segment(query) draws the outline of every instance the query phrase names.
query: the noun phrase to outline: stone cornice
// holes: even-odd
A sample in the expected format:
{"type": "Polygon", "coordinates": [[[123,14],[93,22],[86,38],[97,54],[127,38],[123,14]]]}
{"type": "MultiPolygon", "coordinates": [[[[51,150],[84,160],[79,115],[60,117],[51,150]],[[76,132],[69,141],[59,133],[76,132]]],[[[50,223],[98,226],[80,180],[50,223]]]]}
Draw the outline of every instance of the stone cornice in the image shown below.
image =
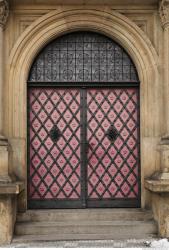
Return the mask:
{"type": "Polygon", "coordinates": [[[5,24],[6,24],[9,13],[9,5],[7,0],[0,0],[0,26],[4,28],[5,24]]]}

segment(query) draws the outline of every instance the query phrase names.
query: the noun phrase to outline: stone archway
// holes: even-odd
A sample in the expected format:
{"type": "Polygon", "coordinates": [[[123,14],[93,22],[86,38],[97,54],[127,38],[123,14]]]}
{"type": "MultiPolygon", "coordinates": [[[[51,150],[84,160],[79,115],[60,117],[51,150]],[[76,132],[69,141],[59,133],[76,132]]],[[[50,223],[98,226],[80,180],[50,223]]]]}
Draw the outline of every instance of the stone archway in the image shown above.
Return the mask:
{"type": "Polygon", "coordinates": [[[131,59],[124,49],[115,42],[101,34],[91,32],[81,31],[66,34],[54,40],[42,49],[34,61],[28,79],[28,163],[28,208],[60,208],[123,207],[140,207],[140,167],[139,128],[140,124],[139,117],[139,81],[136,69],[131,59]]]}
{"type": "MultiPolygon", "coordinates": [[[[144,207],[145,201],[144,190],[143,186],[144,180],[144,176],[153,172],[153,169],[149,171],[149,160],[146,160],[145,153],[151,142],[155,148],[160,132],[160,121],[155,120],[157,116],[160,117],[160,112],[159,97],[161,92],[159,84],[158,65],[158,57],[155,50],[147,37],[137,26],[124,16],[116,12],[111,10],[95,8],[66,7],[63,9],[52,11],[40,18],[27,28],[18,40],[11,52],[9,64],[8,85],[9,92],[7,97],[8,103],[8,110],[6,110],[6,123],[11,125],[5,129],[5,132],[14,142],[16,146],[14,150],[14,156],[13,161],[14,171],[21,179],[26,180],[26,174],[27,165],[26,156],[26,112],[26,83],[30,67],[35,57],[42,47],[54,38],[68,32],[82,30],[89,30],[102,33],[115,40],[125,48],[132,58],[137,68],[141,84],[140,94],[141,110],[141,147],[142,177],[142,207],[144,207]],[[20,153],[17,152],[20,143],[20,153]]],[[[151,151],[153,160],[150,165],[157,164],[156,151],[152,146],[151,151]]],[[[23,203],[22,208],[26,205],[25,196],[22,199],[23,203]]]]}

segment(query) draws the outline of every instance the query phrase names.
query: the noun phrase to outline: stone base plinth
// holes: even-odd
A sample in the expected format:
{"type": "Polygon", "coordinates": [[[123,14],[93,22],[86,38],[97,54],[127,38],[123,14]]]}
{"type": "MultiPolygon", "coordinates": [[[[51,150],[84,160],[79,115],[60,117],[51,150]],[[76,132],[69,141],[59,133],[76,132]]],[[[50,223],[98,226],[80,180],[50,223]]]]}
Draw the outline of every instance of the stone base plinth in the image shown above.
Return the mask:
{"type": "Polygon", "coordinates": [[[158,222],[158,228],[159,236],[164,237],[169,237],[169,177],[169,173],[162,173],[158,172],[160,173],[156,173],[150,178],[145,180],[145,186],[148,190],[152,192],[152,207],[156,221],[158,222]]]}
{"type": "Polygon", "coordinates": [[[13,235],[14,226],[16,218],[16,195],[20,193],[23,190],[24,186],[22,182],[8,183],[6,183],[0,182],[0,245],[4,243],[10,243],[12,239],[13,235]]]}
{"type": "Polygon", "coordinates": [[[14,227],[15,220],[16,214],[16,196],[14,195],[0,195],[0,233],[0,245],[6,243],[10,243],[12,239],[14,227]]]}

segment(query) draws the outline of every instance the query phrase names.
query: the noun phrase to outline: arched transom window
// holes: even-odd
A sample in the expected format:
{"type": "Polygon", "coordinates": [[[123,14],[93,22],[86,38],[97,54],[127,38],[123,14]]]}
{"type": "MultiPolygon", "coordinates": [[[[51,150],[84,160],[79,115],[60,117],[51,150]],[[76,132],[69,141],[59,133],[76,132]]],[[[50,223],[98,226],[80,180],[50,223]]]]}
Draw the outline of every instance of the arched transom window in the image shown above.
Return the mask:
{"type": "Polygon", "coordinates": [[[102,82],[138,82],[138,75],[134,64],[132,60],[125,50],[118,44],[116,42],[105,36],[94,32],[75,32],[73,33],[67,34],[51,42],[38,54],[33,64],[30,72],[28,81],[31,82],[66,82],[102,82]]]}

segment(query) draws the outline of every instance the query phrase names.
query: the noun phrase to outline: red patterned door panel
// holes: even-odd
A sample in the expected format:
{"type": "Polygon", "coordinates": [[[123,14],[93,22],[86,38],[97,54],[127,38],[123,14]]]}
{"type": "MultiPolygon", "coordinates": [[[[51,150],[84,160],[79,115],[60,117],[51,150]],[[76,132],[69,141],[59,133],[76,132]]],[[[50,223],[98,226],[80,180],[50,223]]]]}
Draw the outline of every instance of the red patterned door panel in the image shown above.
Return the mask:
{"type": "Polygon", "coordinates": [[[29,125],[28,157],[29,161],[28,182],[28,202],[29,208],[60,208],[95,207],[138,207],[140,204],[140,199],[139,180],[140,176],[139,157],[139,113],[138,88],[105,88],[93,89],[57,88],[31,87],[28,92],[29,98],[29,113],[28,117],[29,125]]]}
{"type": "Polygon", "coordinates": [[[139,206],[139,144],[139,133],[138,92],[137,88],[111,88],[109,89],[89,89],[87,92],[87,140],[89,144],[87,174],[87,200],[88,206],[103,207],[109,206],[118,207],[135,207],[139,206]]]}
{"type": "Polygon", "coordinates": [[[63,89],[38,87],[38,88],[29,88],[29,118],[29,161],[28,184],[28,203],[30,208],[79,207],[81,206],[81,169],[80,160],[81,151],[80,147],[81,135],[80,102],[80,91],[77,89],[63,89]]]}

